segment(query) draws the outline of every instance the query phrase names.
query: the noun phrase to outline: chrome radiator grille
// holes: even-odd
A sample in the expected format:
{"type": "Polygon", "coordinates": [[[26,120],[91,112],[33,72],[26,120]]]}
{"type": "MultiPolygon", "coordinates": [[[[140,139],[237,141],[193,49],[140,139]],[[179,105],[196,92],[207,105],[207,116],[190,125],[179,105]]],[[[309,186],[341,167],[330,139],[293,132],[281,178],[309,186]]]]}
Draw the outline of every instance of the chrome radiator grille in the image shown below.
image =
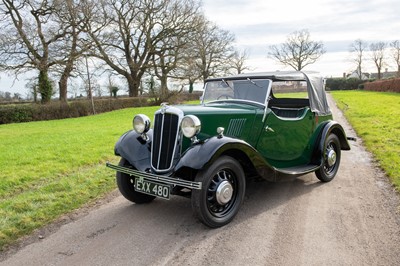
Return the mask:
{"type": "Polygon", "coordinates": [[[179,132],[179,116],[175,114],[169,113],[157,113],[155,116],[154,125],[153,138],[151,160],[153,169],[157,171],[166,171],[170,170],[173,164],[175,153],[177,149],[177,143],[179,132]]]}

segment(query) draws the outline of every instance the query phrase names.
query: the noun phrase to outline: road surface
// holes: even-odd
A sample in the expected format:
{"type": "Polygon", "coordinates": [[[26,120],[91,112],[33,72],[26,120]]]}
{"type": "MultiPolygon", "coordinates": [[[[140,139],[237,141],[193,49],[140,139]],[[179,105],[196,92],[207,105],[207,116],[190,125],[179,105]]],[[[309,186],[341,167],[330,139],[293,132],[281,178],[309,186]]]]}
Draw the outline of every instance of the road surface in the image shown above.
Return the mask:
{"type": "MultiPolygon", "coordinates": [[[[202,265],[400,265],[400,201],[384,174],[377,168],[370,154],[366,152],[362,146],[361,139],[351,143],[352,151],[342,153],[342,163],[338,174],[332,182],[323,184],[312,174],[278,183],[254,182],[249,184],[244,203],[239,213],[232,223],[220,229],[209,229],[192,217],[190,200],[174,196],[170,201],[158,199],[148,205],[135,205],[130,203],[117,193],[103,204],[65,217],[57,223],[38,232],[22,242],[22,247],[5,252],[0,256],[0,265],[202,265]]],[[[349,136],[355,136],[354,132],[331,101],[335,119],[341,123],[349,136]]]]}

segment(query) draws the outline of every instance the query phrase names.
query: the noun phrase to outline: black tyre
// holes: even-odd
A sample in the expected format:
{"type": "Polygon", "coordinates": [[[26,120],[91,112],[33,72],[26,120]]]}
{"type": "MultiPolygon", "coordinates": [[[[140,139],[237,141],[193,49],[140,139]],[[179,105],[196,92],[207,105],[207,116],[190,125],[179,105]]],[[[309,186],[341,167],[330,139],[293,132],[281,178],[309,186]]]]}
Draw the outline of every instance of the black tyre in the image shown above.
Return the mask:
{"type": "MultiPolygon", "coordinates": [[[[134,177],[124,173],[118,172],[116,174],[116,179],[117,185],[121,194],[128,200],[138,204],[141,204],[150,202],[155,199],[155,197],[150,195],[145,194],[135,191],[134,186],[135,182],[134,177]]],[[[121,159],[119,163],[119,166],[125,166],[123,167],[133,168],[126,159],[122,158],[121,159]]]]}
{"type": "Polygon", "coordinates": [[[330,182],[335,176],[339,168],[341,156],[341,150],[340,143],[338,138],[335,134],[331,134],[326,138],[325,142],[323,154],[323,163],[321,167],[315,172],[318,179],[324,182],[330,182]]]}
{"type": "Polygon", "coordinates": [[[202,190],[192,190],[191,202],[194,214],[201,222],[208,226],[213,228],[220,227],[229,223],[235,216],[238,212],[244,198],[246,186],[245,177],[242,167],[236,160],[228,156],[224,156],[216,160],[213,164],[199,172],[194,180],[197,182],[202,181],[202,190]]]}

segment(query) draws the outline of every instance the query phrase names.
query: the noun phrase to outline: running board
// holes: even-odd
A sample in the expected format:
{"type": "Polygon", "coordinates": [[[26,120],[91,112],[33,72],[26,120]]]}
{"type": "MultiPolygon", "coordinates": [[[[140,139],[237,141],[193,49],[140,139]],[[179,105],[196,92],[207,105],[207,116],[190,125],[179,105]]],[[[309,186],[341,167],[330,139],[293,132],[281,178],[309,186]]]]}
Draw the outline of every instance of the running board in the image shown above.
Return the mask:
{"type": "Polygon", "coordinates": [[[318,165],[310,164],[308,165],[304,165],[291,167],[285,168],[275,168],[276,171],[280,173],[292,175],[300,175],[309,173],[317,170],[321,167],[318,165]]]}

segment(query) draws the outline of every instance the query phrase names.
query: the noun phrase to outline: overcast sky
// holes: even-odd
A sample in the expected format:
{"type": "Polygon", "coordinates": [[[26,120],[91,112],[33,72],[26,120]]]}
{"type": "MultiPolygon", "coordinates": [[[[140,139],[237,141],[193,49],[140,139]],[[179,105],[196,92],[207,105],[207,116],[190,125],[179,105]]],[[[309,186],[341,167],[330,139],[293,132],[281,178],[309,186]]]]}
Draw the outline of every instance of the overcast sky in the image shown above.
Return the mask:
{"type": "MultiPolygon", "coordinates": [[[[312,40],[323,42],[326,52],[316,63],[305,68],[307,70],[315,70],[321,72],[324,76],[331,77],[342,76],[344,72],[350,72],[356,68],[350,60],[349,52],[351,43],[358,39],[370,42],[400,40],[400,0],[302,0],[298,1],[292,0],[203,0],[203,5],[206,16],[222,28],[230,31],[235,34],[237,47],[241,49],[247,49],[249,53],[248,65],[256,71],[283,70],[283,66],[267,58],[268,49],[270,45],[283,43],[290,33],[304,29],[309,30],[312,40]]],[[[366,64],[365,70],[369,72],[376,72],[372,64],[366,64]]],[[[395,69],[392,62],[388,69],[395,69]]]]}
{"type": "MultiPolygon", "coordinates": [[[[306,29],[310,32],[313,41],[322,41],[327,52],[316,63],[305,68],[307,70],[317,70],[327,77],[340,77],[345,72],[350,72],[356,68],[350,60],[349,50],[351,43],[358,38],[368,42],[400,40],[400,0],[297,0],[203,0],[203,9],[208,19],[214,22],[222,28],[231,31],[236,37],[236,45],[238,49],[247,49],[249,56],[247,64],[253,71],[285,70],[285,68],[267,57],[268,45],[283,43],[289,34],[295,31],[306,29]]],[[[11,87],[12,79],[0,74],[0,90],[21,93],[25,96],[27,89],[25,89],[23,77],[11,87]]],[[[363,68],[369,72],[376,72],[371,61],[363,68]]],[[[394,64],[388,66],[389,70],[394,70],[394,64]]]]}

